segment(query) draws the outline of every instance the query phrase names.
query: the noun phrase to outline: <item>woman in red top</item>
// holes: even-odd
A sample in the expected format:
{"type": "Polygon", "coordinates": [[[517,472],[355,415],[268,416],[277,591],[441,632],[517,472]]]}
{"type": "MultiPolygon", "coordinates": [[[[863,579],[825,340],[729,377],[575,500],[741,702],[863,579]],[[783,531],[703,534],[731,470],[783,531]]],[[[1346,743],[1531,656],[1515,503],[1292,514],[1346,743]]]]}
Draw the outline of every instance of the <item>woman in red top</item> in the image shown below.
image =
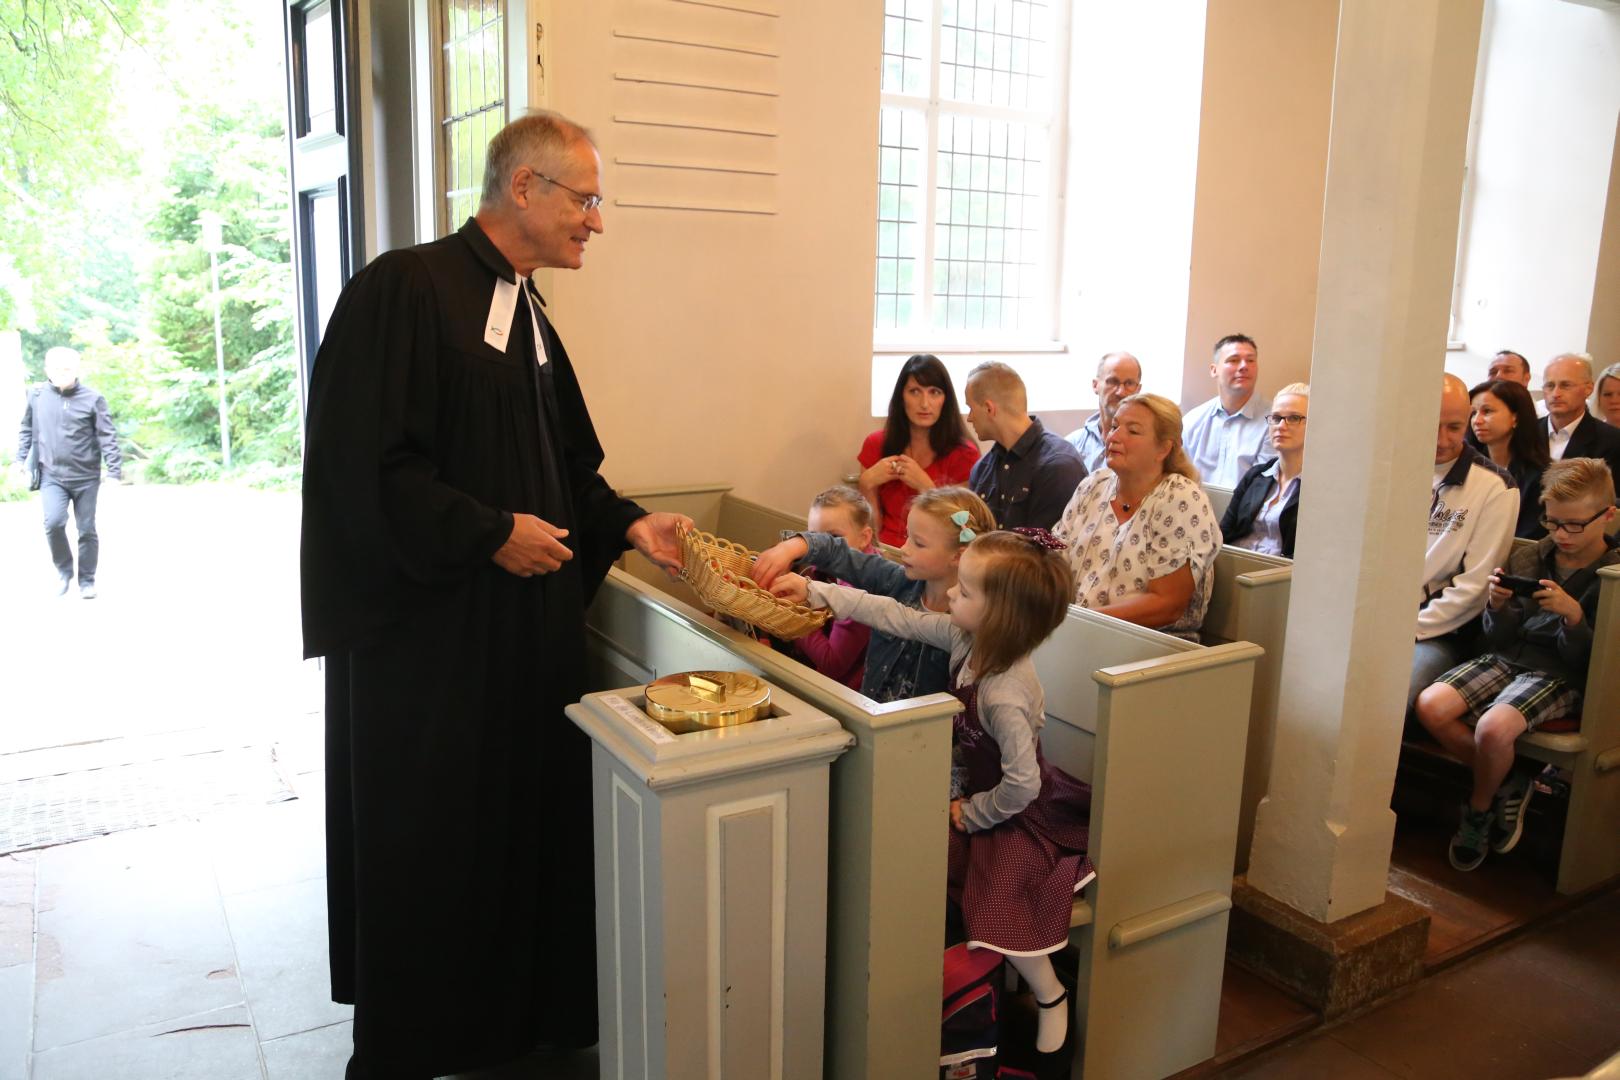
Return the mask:
{"type": "Polygon", "coordinates": [[[891,398],[885,428],[868,435],[857,457],[863,469],[857,485],[877,512],[880,541],[895,547],[905,544],[908,507],[918,493],[939,486],[964,485],[980,452],[976,444],[969,440],[949,374],[939,359],[929,353],[912,356],[901,369],[891,398]]]}

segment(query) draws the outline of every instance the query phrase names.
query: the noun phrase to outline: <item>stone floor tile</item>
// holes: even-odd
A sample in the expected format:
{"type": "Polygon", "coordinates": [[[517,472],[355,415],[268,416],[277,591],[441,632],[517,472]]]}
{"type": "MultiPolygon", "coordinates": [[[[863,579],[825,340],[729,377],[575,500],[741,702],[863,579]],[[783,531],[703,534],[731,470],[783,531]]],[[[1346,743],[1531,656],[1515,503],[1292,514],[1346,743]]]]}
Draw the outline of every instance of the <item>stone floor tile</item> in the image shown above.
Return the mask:
{"type": "Polygon", "coordinates": [[[47,850],[37,862],[39,896],[34,1047],[36,1051],[240,1004],[244,999],[222,905],[197,825],[187,824],[126,832],[47,850]]]}
{"type": "Polygon", "coordinates": [[[246,1007],[238,1006],[171,1020],[50,1049],[34,1055],[32,1080],[131,1080],[162,1077],[166,1080],[263,1080],[257,1042],[246,1007]]]}
{"type": "Polygon", "coordinates": [[[220,815],[204,822],[202,828],[221,894],[230,895],[324,877],[326,871],[324,839],[324,800],[321,795],[322,775],[299,779],[299,799],[220,815]]]}
{"type": "Polygon", "coordinates": [[[261,1044],[268,1080],[342,1080],[347,1062],[352,1052],[352,1022],[343,1022],[266,1041],[261,1044]]]}
{"type": "Polygon", "coordinates": [[[33,967],[30,962],[0,968],[0,1080],[26,1080],[33,1016],[33,967]]]}
{"type": "Polygon", "coordinates": [[[31,961],[33,954],[35,871],[36,854],[31,851],[0,857],[0,967],[31,961]]]}
{"type": "Polygon", "coordinates": [[[226,916],[235,945],[243,987],[261,1039],[271,1039],[344,1021],[352,1017],[352,1007],[331,1002],[328,961],[325,880],[317,879],[225,897],[226,916]]]}

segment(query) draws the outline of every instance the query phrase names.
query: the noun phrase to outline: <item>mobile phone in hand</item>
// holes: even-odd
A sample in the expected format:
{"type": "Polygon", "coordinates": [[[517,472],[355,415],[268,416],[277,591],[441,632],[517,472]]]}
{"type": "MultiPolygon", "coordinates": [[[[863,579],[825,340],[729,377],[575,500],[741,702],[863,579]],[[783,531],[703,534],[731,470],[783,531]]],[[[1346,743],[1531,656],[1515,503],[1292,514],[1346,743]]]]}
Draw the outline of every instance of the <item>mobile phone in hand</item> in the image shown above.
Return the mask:
{"type": "Polygon", "coordinates": [[[1545,588],[1539,580],[1514,575],[1502,574],[1497,576],[1499,587],[1508,590],[1514,595],[1524,597],[1529,597],[1545,588]]]}

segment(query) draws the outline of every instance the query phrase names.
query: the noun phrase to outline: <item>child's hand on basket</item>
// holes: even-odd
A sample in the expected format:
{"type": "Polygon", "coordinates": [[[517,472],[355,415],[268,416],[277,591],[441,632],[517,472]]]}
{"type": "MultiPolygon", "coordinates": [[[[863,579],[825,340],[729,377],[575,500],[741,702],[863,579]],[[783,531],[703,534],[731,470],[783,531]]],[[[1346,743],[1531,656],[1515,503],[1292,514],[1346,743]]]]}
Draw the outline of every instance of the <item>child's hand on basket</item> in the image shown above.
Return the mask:
{"type": "Polygon", "coordinates": [[[806,578],[796,573],[784,573],[776,577],[769,590],[774,595],[798,604],[806,604],[808,600],[808,582],[806,578]]]}
{"type": "Polygon", "coordinates": [[[797,560],[805,556],[810,548],[802,537],[794,536],[763,551],[755,558],[751,575],[755,583],[769,591],[779,575],[791,569],[797,560]]]}

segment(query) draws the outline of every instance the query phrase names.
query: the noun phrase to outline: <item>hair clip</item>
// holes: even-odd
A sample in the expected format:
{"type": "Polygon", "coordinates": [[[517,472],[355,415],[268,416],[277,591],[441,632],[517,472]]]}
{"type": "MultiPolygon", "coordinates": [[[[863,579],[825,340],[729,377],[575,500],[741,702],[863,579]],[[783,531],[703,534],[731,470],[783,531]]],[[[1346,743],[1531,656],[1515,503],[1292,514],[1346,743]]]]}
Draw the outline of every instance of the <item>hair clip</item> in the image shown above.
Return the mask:
{"type": "Polygon", "coordinates": [[[1057,552],[1067,552],[1067,545],[1044,528],[1030,527],[1019,527],[1010,530],[1045,550],[1057,552]]]}
{"type": "Polygon", "coordinates": [[[961,528],[958,537],[959,543],[966,544],[972,542],[977,534],[968,524],[971,514],[966,510],[960,510],[950,515],[950,521],[961,528]]]}

